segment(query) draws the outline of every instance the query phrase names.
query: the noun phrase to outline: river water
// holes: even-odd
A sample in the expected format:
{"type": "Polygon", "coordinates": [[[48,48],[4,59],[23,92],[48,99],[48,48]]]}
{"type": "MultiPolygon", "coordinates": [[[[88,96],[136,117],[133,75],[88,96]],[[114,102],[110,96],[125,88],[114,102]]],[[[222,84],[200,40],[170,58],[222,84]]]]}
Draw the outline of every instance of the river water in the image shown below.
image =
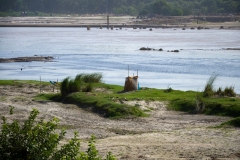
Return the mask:
{"type": "Polygon", "coordinates": [[[211,75],[218,75],[215,84],[215,88],[230,86],[234,86],[237,93],[240,93],[240,50],[225,50],[228,48],[240,48],[240,30],[228,30],[212,29],[208,30],[156,29],[150,31],[147,29],[116,29],[112,30],[93,28],[88,32],[86,28],[36,27],[2,27],[0,30],[0,58],[10,58],[24,56],[54,56],[54,62],[30,62],[8,63],[0,63],[0,79],[24,79],[39,80],[40,78],[45,81],[60,81],[69,76],[74,78],[77,74],[84,73],[92,73],[97,72],[103,74],[105,83],[123,85],[128,74],[128,65],[130,76],[138,74],[139,78],[140,87],[148,87],[165,89],[169,87],[179,90],[189,90],[202,91],[207,81],[211,75]],[[140,47],[146,47],[155,48],[155,51],[140,51],[140,47]],[[178,50],[181,52],[167,52],[172,50],[178,50]],[[162,52],[156,50],[163,48],[162,52]]]}

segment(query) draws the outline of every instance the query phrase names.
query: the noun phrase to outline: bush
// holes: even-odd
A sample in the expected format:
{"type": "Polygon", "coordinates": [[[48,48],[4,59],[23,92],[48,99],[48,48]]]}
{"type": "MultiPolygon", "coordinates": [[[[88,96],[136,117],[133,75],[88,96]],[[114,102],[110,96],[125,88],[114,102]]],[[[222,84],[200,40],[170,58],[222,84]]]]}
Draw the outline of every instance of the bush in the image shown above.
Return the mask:
{"type": "MultiPolygon", "coordinates": [[[[75,133],[73,138],[66,144],[60,147],[59,142],[64,138],[66,131],[62,129],[59,134],[55,132],[58,125],[59,120],[55,118],[45,123],[42,119],[40,122],[36,122],[36,118],[39,113],[37,109],[33,109],[28,118],[21,126],[18,119],[11,123],[7,123],[6,117],[2,117],[3,121],[0,134],[0,159],[9,160],[24,160],[28,159],[33,160],[47,160],[51,159],[58,160],[65,160],[69,159],[73,160],[75,159],[96,160],[100,160],[101,158],[98,153],[94,144],[94,135],[89,142],[89,146],[87,154],[79,151],[80,147],[80,141],[77,139],[78,133],[75,133]]],[[[107,160],[113,160],[116,158],[109,152],[107,155],[107,160]]],[[[10,114],[13,114],[13,106],[10,109],[10,114]]]]}

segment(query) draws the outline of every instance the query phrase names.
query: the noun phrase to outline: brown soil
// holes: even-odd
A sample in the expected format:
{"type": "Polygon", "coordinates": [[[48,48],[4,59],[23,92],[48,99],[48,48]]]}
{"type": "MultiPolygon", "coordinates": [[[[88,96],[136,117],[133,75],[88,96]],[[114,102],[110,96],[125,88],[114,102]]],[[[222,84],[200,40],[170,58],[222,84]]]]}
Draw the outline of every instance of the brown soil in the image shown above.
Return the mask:
{"type": "MultiPolygon", "coordinates": [[[[230,119],[229,117],[225,117],[201,115],[190,115],[182,112],[170,111],[166,108],[167,103],[154,101],[153,102],[137,101],[122,101],[130,105],[137,105],[144,110],[150,110],[150,116],[145,118],[127,119],[113,120],[104,118],[96,114],[87,111],[80,108],[75,105],[59,103],[48,101],[36,101],[32,98],[39,93],[39,89],[32,85],[24,85],[15,86],[0,86],[0,116],[5,116],[11,120],[16,119],[23,120],[27,118],[33,107],[40,111],[40,116],[46,119],[50,119],[56,116],[60,121],[60,126],[67,128],[66,140],[73,137],[73,131],[78,131],[82,140],[81,149],[86,151],[87,145],[87,140],[93,133],[97,138],[96,146],[102,156],[109,150],[120,159],[132,160],[141,159],[189,159],[232,159],[240,159],[240,128],[213,128],[230,119]],[[9,105],[15,106],[14,115],[9,115],[9,105]]],[[[43,87],[43,92],[52,92],[51,85],[43,87]]]]}

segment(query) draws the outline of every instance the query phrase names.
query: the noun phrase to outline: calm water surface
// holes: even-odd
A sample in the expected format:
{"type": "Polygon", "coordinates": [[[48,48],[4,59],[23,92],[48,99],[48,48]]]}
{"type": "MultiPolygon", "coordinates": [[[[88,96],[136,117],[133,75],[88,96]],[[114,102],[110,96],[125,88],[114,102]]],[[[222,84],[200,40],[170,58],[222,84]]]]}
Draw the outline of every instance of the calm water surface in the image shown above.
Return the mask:
{"type": "Polygon", "coordinates": [[[39,80],[40,76],[45,81],[56,80],[60,81],[68,76],[74,77],[80,73],[86,73],[99,72],[104,75],[104,82],[112,84],[124,85],[125,78],[128,74],[128,64],[130,68],[130,75],[136,75],[138,69],[139,81],[141,87],[165,88],[170,87],[181,90],[191,90],[202,91],[204,86],[211,75],[218,75],[215,85],[216,88],[230,86],[235,86],[235,92],[240,93],[240,50],[224,50],[227,48],[240,48],[240,30],[222,30],[216,29],[206,30],[202,30],[160,29],[153,29],[153,31],[136,29],[110,30],[93,28],[89,31],[84,28],[43,28],[45,27],[29,28],[7,27],[5,28],[0,28],[0,58],[6,58],[24,56],[32,56],[36,55],[43,56],[52,56],[55,58],[54,62],[8,63],[0,63],[0,79],[26,79],[39,80]],[[139,51],[140,47],[148,47],[157,49],[162,48],[163,52],[155,51],[139,51]],[[167,50],[181,50],[178,54],[167,50]],[[23,67],[23,71],[19,70],[23,67]]]}

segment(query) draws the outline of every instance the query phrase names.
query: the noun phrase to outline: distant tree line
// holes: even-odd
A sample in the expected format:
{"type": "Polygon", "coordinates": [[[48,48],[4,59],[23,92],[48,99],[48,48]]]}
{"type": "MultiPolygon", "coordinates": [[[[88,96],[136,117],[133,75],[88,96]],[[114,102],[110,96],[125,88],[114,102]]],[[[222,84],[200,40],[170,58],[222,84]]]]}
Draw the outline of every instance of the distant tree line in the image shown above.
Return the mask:
{"type": "Polygon", "coordinates": [[[0,0],[0,12],[29,12],[34,13],[37,17],[39,13],[58,14],[101,14],[108,13],[120,15],[137,15],[142,16],[157,15],[176,16],[187,15],[191,15],[195,14],[199,12],[202,14],[212,14],[227,13],[229,14],[240,13],[240,0],[0,0]]]}

